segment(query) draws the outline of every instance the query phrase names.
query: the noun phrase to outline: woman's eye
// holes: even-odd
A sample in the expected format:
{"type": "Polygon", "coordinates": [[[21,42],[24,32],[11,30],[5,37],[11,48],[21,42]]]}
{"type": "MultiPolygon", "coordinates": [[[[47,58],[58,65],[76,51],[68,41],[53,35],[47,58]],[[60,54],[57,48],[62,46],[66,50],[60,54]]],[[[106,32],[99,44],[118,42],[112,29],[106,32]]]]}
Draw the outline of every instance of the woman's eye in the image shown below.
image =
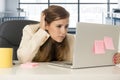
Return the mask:
{"type": "Polygon", "coordinates": [[[68,25],[66,25],[65,28],[68,28],[68,25]]]}
{"type": "MultiPolygon", "coordinates": [[[[59,28],[60,28],[63,26],[61,25],[56,26],[59,28]]],[[[63,28],[68,28],[68,25],[67,25],[63,28]]]]}
{"type": "Polygon", "coordinates": [[[61,25],[56,26],[59,28],[61,28],[61,25]]]}

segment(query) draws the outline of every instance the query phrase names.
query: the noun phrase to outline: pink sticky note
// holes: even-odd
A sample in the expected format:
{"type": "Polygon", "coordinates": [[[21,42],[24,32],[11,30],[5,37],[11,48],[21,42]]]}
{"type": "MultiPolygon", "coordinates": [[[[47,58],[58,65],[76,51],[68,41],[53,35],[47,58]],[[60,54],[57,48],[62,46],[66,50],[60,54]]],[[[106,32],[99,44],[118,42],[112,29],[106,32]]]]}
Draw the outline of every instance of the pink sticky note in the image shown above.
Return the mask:
{"type": "Polygon", "coordinates": [[[114,46],[113,41],[111,37],[104,37],[105,48],[110,50],[114,50],[115,49],[114,46]]]}
{"type": "Polygon", "coordinates": [[[20,67],[25,68],[32,68],[38,66],[39,63],[27,62],[28,63],[21,64],[20,67]]]}
{"type": "Polygon", "coordinates": [[[95,40],[94,45],[94,53],[97,54],[104,54],[105,53],[104,42],[103,40],[95,40]]]}

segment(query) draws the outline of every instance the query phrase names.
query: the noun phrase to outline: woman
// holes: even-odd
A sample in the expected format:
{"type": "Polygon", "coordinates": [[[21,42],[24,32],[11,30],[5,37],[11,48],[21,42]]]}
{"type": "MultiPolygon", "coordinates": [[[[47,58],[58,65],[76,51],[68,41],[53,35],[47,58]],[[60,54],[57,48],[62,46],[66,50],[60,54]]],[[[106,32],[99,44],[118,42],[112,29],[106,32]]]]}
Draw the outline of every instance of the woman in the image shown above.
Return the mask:
{"type": "Polygon", "coordinates": [[[40,24],[34,24],[25,26],[25,28],[23,30],[23,36],[19,47],[17,52],[18,58],[19,59],[21,63],[29,62],[33,61],[37,62],[44,61],[42,62],[49,61],[63,61],[63,60],[67,61],[71,61],[72,59],[72,52],[74,41],[74,36],[70,34],[67,34],[67,30],[69,22],[69,13],[62,7],[53,5],[43,11],[41,16],[41,20],[40,24]]]}
{"type": "MultiPolygon", "coordinates": [[[[17,52],[18,58],[19,59],[21,63],[29,62],[33,61],[38,62],[43,61],[41,62],[52,61],[71,61],[72,59],[72,55],[74,40],[74,36],[70,34],[67,34],[67,29],[69,22],[69,13],[62,7],[53,5],[43,11],[41,16],[41,20],[40,24],[28,25],[23,29],[23,36],[19,47],[17,52]]],[[[120,63],[120,54],[116,53],[113,58],[114,63],[116,64],[120,63]]]]}

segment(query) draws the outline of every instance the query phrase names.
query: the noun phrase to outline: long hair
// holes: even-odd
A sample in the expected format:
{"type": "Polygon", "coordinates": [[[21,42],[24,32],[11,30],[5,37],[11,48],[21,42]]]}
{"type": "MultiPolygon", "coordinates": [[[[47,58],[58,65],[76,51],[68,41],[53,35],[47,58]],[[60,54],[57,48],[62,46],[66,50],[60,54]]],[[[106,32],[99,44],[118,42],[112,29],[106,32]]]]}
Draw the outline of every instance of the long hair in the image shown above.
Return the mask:
{"type": "MultiPolygon", "coordinates": [[[[69,47],[68,43],[67,36],[66,36],[63,41],[59,43],[55,41],[50,37],[49,38],[40,48],[38,52],[34,58],[33,61],[37,62],[38,61],[54,61],[54,60],[58,61],[62,61],[66,59],[67,55],[67,54],[69,51],[69,47]]],[[[45,22],[46,20],[47,24],[51,24],[52,22],[60,19],[64,19],[69,17],[69,13],[62,7],[61,6],[51,5],[53,6],[49,6],[47,10],[46,8],[43,12],[44,13],[46,17],[45,18],[45,22]]]]}

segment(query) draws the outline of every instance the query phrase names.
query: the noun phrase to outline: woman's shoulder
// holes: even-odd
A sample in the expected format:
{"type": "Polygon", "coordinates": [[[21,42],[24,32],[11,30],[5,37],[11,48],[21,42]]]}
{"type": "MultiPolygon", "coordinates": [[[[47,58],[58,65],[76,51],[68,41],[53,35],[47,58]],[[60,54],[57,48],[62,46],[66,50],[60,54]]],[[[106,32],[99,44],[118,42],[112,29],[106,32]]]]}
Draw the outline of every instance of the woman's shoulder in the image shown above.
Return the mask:
{"type": "Polygon", "coordinates": [[[75,34],[67,34],[68,43],[73,44],[75,40],[75,34]]]}
{"type": "Polygon", "coordinates": [[[75,34],[69,34],[68,32],[67,36],[68,40],[73,39],[75,39],[75,34]]]}

